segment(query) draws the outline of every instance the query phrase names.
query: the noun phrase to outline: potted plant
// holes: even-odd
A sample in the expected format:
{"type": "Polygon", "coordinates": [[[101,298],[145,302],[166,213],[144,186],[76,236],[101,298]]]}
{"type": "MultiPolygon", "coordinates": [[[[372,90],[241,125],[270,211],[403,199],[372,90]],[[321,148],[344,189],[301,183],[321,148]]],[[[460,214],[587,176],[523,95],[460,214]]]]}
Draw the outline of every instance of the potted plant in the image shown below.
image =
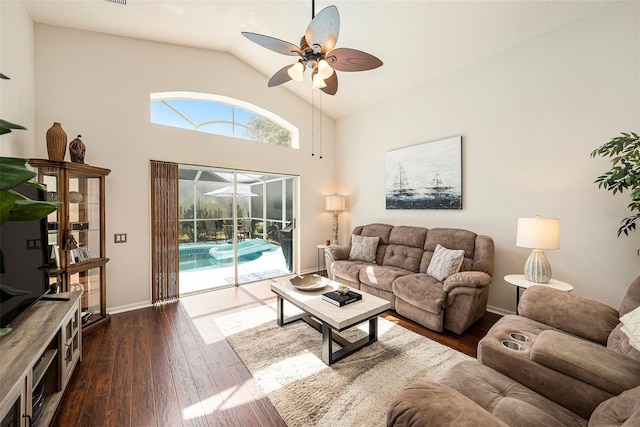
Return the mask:
{"type": "Polygon", "coordinates": [[[637,133],[623,133],[590,153],[592,158],[598,156],[611,158],[611,169],[596,179],[599,187],[611,191],[615,194],[629,189],[631,201],[628,205],[631,215],[623,219],[618,230],[618,237],[622,234],[628,235],[636,229],[636,224],[640,219],[640,138],[637,133]]]}

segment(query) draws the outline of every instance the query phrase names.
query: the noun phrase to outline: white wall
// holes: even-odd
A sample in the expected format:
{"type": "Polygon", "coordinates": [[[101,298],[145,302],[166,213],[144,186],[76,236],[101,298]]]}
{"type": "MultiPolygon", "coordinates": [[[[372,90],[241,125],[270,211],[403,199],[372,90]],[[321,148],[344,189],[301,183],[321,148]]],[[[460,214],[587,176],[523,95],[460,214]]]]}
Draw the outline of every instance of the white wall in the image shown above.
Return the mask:
{"type": "Polygon", "coordinates": [[[35,24],[36,87],[36,156],[46,158],[44,135],[54,121],[60,122],[71,140],[79,133],[87,147],[85,163],[112,169],[107,181],[107,255],[110,259],[107,268],[107,308],[134,306],[150,302],[150,159],[180,163],[289,174],[301,176],[299,226],[300,271],[315,269],[317,262],[316,245],[331,236],[331,215],[324,211],[324,196],[334,192],[334,122],[325,116],[322,121],[323,159],[311,156],[311,106],[283,88],[267,88],[268,78],[226,53],[187,48],[35,24]],[[211,93],[233,97],[266,108],[300,128],[301,150],[295,150],[150,124],[149,93],[175,90],[211,93]],[[128,244],[113,244],[113,233],[128,233],[128,244]]]}
{"type": "Polygon", "coordinates": [[[28,158],[33,156],[34,124],[35,120],[34,111],[34,46],[33,23],[23,3],[15,1],[0,1],[0,72],[10,78],[10,80],[0,80],[0,118],[27,128],[27,130],[16,130],[10,133],[0,136],[0,155],[6,157],[19,157],[28,158]]]}
{"type": "Polygon", "coordinates": [[[346,240],[353,226],[374,222],[432,227],[460,227],[491,236],[496,244],[494,280],[490,292],[489,305],[500,310],[515,310],[515,289],[502,280],[505,274],[521,273],[530,250],[514,246],[517,217],[559,217],[561,226],[561,250],[545,252],[552,266],[554,278],[574,284],[575,293],[597,299],[617,307],[628,284],[640,273],[639,236],[616,238],[619,221],[628,214],[626,197],[599,190],[592,181],[608,168],[608,160],[590,158],[590,152],[622,131],[640,131],[640,2],[618,2],[598,12],[412,91],[400,94],[375,107],[337,121],[336,167],[339,193],[348,196],[348,212],[341,213],[341,240],[346,240]],[[463,209],[459,211],[418,210],[385,210],[384,177],[386,151],[456,135],[463,136],[463,209]]]}

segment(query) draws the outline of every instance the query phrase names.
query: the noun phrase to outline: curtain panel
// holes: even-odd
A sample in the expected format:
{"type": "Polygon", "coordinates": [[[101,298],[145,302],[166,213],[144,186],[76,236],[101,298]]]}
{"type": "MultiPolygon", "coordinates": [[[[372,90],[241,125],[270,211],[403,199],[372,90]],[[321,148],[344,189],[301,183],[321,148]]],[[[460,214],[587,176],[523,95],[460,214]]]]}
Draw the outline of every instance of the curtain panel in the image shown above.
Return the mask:
{"type": "Polygon", "coordinates": [[[178,164],[158,161],[151,161],[151,212],[152,228],[151,232],[152,272],[152,303],[156,304],[177,299],[179,295],[179,267],[178,226],[178,164]]]}

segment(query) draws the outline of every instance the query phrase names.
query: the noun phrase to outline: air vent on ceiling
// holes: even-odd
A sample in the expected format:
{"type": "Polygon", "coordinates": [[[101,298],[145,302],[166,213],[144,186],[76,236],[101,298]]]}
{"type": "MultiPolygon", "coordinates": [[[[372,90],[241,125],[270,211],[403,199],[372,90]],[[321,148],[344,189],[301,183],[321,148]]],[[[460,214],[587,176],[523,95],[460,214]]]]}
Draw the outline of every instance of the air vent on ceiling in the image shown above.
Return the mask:
{"type": "Polygon", "coordinates": [[[124,5],[128,4],[127,3],[127,0],[105,0],[105,1],[119,4],[124,5]]]}

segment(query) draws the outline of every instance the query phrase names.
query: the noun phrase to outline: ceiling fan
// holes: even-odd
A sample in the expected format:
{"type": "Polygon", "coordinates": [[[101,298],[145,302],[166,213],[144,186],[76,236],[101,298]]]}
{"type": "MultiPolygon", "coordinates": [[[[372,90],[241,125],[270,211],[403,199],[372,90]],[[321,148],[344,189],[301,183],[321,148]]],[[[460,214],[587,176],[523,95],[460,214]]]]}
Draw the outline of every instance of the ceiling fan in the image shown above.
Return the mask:
{"type": "Polygon", "coordinates": [[[348,72],[363,71],[377,68],[383,65],[382,61],[374,56],[358,50],[347,48],[334,48],[337,42],[340,24],[340,18],[337,8],[333,6],[326,7],[315,16],[315,1],[312,1],[312,20],[300,42],[300,46],[272,37],[250,32],[241,32],[245,37],[257,44],[280,54],[300,57],[294,65],[287,65],[275,73],[268,82],[269,87],[280,85],[290,80],[301,81],[306,67],[311,69],[311,76],[314,88],[318,88],[329,95],[335,95],[338,88],[338,79],[334,70],[348,72]]]}

